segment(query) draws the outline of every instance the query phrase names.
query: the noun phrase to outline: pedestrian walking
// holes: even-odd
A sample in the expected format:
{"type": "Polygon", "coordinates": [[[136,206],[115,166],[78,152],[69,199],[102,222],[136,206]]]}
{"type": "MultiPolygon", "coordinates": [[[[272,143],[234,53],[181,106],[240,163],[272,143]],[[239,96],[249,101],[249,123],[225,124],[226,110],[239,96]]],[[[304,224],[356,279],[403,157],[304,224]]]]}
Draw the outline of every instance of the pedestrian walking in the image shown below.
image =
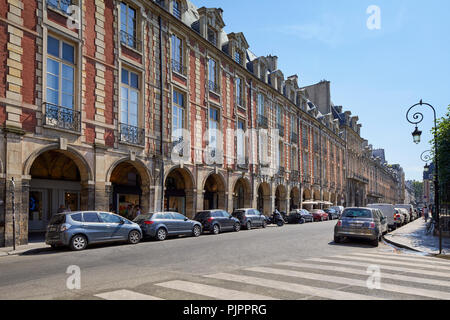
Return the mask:
{"type": "Polygon", "coordinates": [[[429,215],[428,208],[426,205],[423,209],[423,211],[425,222],[427,222],[429,215]]]}
{"type": "Polygon", "coordinates": [[[141,209],[139,205],[136,205],[135,208],[135,218],[139,216],[140,214],[141,216],[142,211],[141,213],[141,209]]]}

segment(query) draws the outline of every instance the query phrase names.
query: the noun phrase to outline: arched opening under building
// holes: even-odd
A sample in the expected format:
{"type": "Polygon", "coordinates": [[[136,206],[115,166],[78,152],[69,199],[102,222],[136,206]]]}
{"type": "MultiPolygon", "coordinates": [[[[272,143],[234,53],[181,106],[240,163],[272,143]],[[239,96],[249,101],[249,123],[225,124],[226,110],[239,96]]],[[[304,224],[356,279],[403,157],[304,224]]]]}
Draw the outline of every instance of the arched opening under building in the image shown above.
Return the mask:
{"type": "Polygon", "coordinates": [[[142,214],[148,212],[148,192],[144,192],[144,189],[147,184],[142,180],[149,181],[142,173],[144,169],[139,167],[140,165],[132,161],[123,161],[118,164],[111,173],[110,180],[112,187],[112,202],[110,205],[110,210],[128,219],[132,220],[136,217],[137,207],[140,206],[142,214]]]}
{"type": "Polygon", "coordinates": [[[208,176],[205,182],[204,189],[203,210],[212,210],[217,209],[226,210],[225,201],[225,184],[222,178],[219,174],[212,174],[208,176]]]}
{"type": "Polygon", "coordinates": [[[186,169],[176,168],[171,171],[166,178],[165,182],[164,205],[164,211],[178,212],[188,217],[193,218],[194,214],[194,198],[193,185],[194,183],[190,174],[186,169]]]}
{"type": "Polygon", "coordinates": [[[290,210],[300,209],[300,190],[297,188],[299,187],[295,187],[291,189],[290,196],[290,210]]]}
{"type": "Polygon", "coordinates": [[[248,180],[244,178],[239,178],[236,183],[234,188],[233,195],[233,210],[237,209],[246,208],[250,208],[251,206],[251,188],[250,184],[248,180]]]}
{"type": "Polygon", "coordinates": [[[258,189],[257,198],[257,209],[262,213],[267,216],[269,216],[272,214],[271,209],[271,205],[270,188],[269,184],[265,182],[264,182],[259,185],[258,189]]]}
{"type": "Polygon", "coordinates": [[[278,211],[282,212],[286,212],[287,208],[287,203],[286,199],[287,195],[286,189],[284,186],[280,185],[276,188],[275,197],[275,207],[278,211]]]}
{"type": "MultiPolygon", "coordinates": [[[[87,209],[87,202],[83,201],[82,197],[82,172],[83,174],[83,179],[87,181],[87,169],[80,166],[74,161],[77,156],[66,151],[51,150],[42,153],[35,159],[30,169],[30,173],[31,177],[29,193],[28,228],[29,240],[33,240],[33,235],[38,236],[42,236],[53,214],[65,211],[77,211],[83,209],[87,209]]],[[[78,159],[78,164],[82,161],[78,159]]]]}

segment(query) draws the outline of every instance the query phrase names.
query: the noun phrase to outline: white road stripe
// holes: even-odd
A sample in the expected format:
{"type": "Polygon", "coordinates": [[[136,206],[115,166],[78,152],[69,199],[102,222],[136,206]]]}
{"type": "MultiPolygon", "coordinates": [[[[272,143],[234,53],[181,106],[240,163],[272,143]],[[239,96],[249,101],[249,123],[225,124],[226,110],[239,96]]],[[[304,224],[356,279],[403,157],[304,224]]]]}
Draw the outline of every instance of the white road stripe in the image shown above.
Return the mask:
{"type": "MultiPolygon", "coordinates": [[[[390,270],[402,272],[413,273],[422,275],[424,274],[432,276],[444,277],[445,278],[450,278],[450,274],[448,273],[433,271],[425,271],[420,269],[416,269],[403,267],[399,267],[377,263],[376,265],[386,270],[390,270]]],[[[307,261],[336,264],[350,266],[358,266],[367,268],[370,265],[374,264],[370,262],[362,262],[348,261],[352,259],[350,257],[344,261],[340,260],[336,260],[321,258],[311,258],[304,260],[307,261]]],[[[363,261],[365,259],[358,259],[363,261]]]]}
{"type": "MultiPolygon", "coordinates": [[[[284,262],[280,263],[277,263],[277,265],[302,268],[309,268],[330,271],[340,272],[368,276],[367,270],[363,270],[355,268],[351,268],[334,266],[314,264],[303,263],[289,262],[284,262]]],[[[394,274],[386,272],[383,272],[383,268],[381,268],[381,277],[384,278],[424,284],[440,286],[446,287],[450,287],[450,281],[439,280],[406,276],[398,274],[394,274]]]]}
{"type": "Polygon", "coordinates": [[[441,261],[437,261],[437,259],[423,257],[406,256],[397,254],[398,255],[388,255],[376,253],[351,253],[351,255],[367,256],[372,257],[386,257],[387,255],[387,258],[402,261],[407,261],[423,263],[428,263],[432,265],[439,265],[446,266],[450,268],[450,262],[443,261],[444,260],[440,259],[441,261]]]}
{"type": "Polygon", "coordinates": [[[182,291],[199,295],[206,296],[218,299],[225,300],[280,300],[278,299],[262,295],[244,292],[222,288],[219,287],[190,282],[186,281],[176,280],[157,284],[155,285],[159,286],[182,291]]]}
{"type": "Polygon", "coordinates": [[[118,291],[105,292],[105,293],[94,295],[97,297],[107,300],[165,300],[160,298],[131,291],[127,290],[116,290],[118,291]]]}
{"type": "MultiPolygon", "coordinates": [[[[336,255],[338,256],[334,256],[331,258],[339,258],[356,260],[373,262],[378,263],[384,263],[397,265],[404,266],[411,266],[417,268],[436,270],[439,270],[450,271],[450,267],[437,266],[428,264],[423,264],[410,262],[396,261],[391,259],[379,258],[361,257],[345,255],[347,256],[340,255],[336,255]]],[[[426,272],[428,271],[424,270],[422,271],[426,272]]]]}
{"type": "MultiPolygon", "coordinates": [[[[280,274],[287,276],[312,280],[330,282],[340,284],[348,285],[350,286],[367,287],[366,281],[356,279],[318,274],[280,269],[259,267],[245,269],[245,270],[264,273],[281,275],[280,274]]],[[[450,292],[447,292],[410,287],[397,285],[387,284],[381,281],[380,286],[380,290],[388,291],[405,294],[415,295],[434,298],[437,299],[445,299],[450,300],[450,292]]]]}
{"type": "Polygon", "coordinates": [[[217,273],[219,274],[207,275],[204,277],[210,278],[231,281],[259,286],[302,294],[312,296],[336,300],[383,300],[385,299],[370,296],[323,288],[312,287],[298,284],[267,279],[247,276],[223,273],[217,273]]]}

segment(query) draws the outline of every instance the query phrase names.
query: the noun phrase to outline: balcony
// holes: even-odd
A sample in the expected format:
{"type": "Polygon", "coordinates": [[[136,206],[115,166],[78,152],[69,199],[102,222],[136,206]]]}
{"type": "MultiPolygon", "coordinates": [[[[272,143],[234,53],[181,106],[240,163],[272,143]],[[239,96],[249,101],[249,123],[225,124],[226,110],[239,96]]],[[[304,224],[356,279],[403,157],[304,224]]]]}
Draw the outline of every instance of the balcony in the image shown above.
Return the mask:
{"type": "Polygon", "coordinates": [[[303,177],[303,181],[304,183],[308,183],[308,185],[311,181],[311,178],[310,177],[306,175],[306,176],[303,177]]]}
{"type": "Polygon", "coordinates": [[[258,115],[257,122],[258,120],[258,125],[259,127],[267,129],[268,127],[268,121],[267,117],[266,117],[262,115],[258,115]]]}
{"type": "Polygon", "coordinates": [[[81,132],[81,113],[72,109],[63,107],[48,103],[44,103],[45,107],[45,114],[44,123],[45,125],[61,129],[77,132],[81,132]]]}
{"type": "Polygon", "coordinates": [[[214,81],[208,81],[208,86],[209,90],[215,93],[219,94],[220,92],[219,88],[216,82],[214,81]]]}
{"type": "Polygon", "coordinates": [[[249,158],[247,157],[238,156],[237,163],[237,168],[243,170],[248,170],[249,166],[249,158]]]}
{"type": "Polygon", "coordinates": [[[172,66],[172,71],[173,71],[184,76],[187,76],[187,68],[183,66],[183,64],[179,61],[173,59],[171,60],[172,66]]]}
{"type": "Polygon", "coordinates": [[[184,155],[184,146],[180,146],[179,145],[183,143],[184,142],[184,138],[182,137],[172,137],[171,149],[171,153],[176,152],[175,148],[178,146],[179,146],[178,148],[176,149],[180,148],[180,150],[178,150],[178,153],[179,157],[183,157],[184,155]]]}
{"type": "Polygon", "coordinates": [[[140,51],[141,51],[141,41],[137,40],[136,36],[128,33],[124,31],[120,31],[120,38],[121,44],[122,44],[135,50],[140,51]]]}
{"type": "Polygon", "coordinates": [[[293,170],[292,172],[291,170],[290,176],[290,180],[296,182],[298,182],[300,177],[300,175],[299,171],[295,170],[293,170]]]}
{"type": "Polygon", "coordinates": [[[284,176],[285,174],[285,168],[281,166],[278,168],[278,170],[277,175],[280,176],[284,176]]]}
{"type": "Polygon", "coordinates": [[[280,124],[277,124],[277,128],[279,131],[279,135],[280,137],[284,137],[284,126],[280,124]]]}
{"type": "Polygon", "coordinates": [[[119,124],[120,130],[120,141],[123,142],[131,144],[140,146],[144,146],[145,140],[145,131],[144,129],[133,126],[126,124],[121,124],[123,123],[119,124]]]}
{"type": "Polygon", "coordinates": [[[68,9],[72,4],[72,0],[47,0],[47,7],[59,11],[64,14],[69,15],[68,9]]]}
{"type": "Polygon", "coordinates": [[[299,137],[297,133],[293,132],[291,132],[291,143],[298,144],[299,137]]]}

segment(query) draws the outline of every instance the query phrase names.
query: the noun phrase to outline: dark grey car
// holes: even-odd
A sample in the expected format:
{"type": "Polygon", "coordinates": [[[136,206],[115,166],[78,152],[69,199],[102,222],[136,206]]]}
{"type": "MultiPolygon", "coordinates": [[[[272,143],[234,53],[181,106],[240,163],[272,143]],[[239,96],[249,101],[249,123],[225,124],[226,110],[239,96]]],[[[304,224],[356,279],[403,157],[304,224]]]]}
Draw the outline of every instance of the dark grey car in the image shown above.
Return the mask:
{"type": "Polygon", "coordinates": [[[305,209],[295,209],[290,212],[288,216],[288,223],[291,224],[302,224],[308,222],[313,222],[314,220],[313,216],[305,209]]]}
{"type": "Polygon", "coordinates": [[[260,213],[257,209],[236,209],[232,214],[233,217],[237,218],[240,222],[242,227],[247,228],[245,229],[249,230],[253,227],[260,227],[265,228],[266,226],[266,220],[264,214],[260,213]]]}
{"type": "Polygon", "coordinates": [[[143,233],[144,237],[148,237],[155,238],[160,241],[164,241],[169,236],[191,235],[197,237],[201,235],[202,231],[202,226],[199,222],[188,219],[187,217],[179,213],[173,212],[158,212],[156,213],[152,213],[141,215],[135,218],[134,222],[140,226],[143,233]]]}
{"type": "Polygon", "coordinates": [[[46,244],[53,246],[51,247],[64,246],[68,246],[73,250],[82,250],[86,248],[88,244],[118,241],[127,241],[132,244],[136,244],[142,239],[142,231],[138,225],[120,216],[108,212],[86,211],[81,212],[73,212],[61,213],[53,215],[47,228],[46,237],[46,244]]]}
{"type": "Polygon", "coordinates": [[[208,210],[206,211],[202,211],[197,213],[194,220],[195,220],[201,223],[204,231],[208,231],[214,234],[218,234],[223,231],[233,231],[238,232],[241,228],[241,224],[239,220],[231,215],[227,212],[223,210],[208,210]]]}
{"type": "Polygon", "coordinates": [[[361,238],[370,240],[374,246],[378,246],[380,240],[383,234],[387,232],[387,220],[380,210],[372,208],[346,208],[343,213],[336,226],[334,232],[334,241],[339,244],[343,238],[361,238]]]}

